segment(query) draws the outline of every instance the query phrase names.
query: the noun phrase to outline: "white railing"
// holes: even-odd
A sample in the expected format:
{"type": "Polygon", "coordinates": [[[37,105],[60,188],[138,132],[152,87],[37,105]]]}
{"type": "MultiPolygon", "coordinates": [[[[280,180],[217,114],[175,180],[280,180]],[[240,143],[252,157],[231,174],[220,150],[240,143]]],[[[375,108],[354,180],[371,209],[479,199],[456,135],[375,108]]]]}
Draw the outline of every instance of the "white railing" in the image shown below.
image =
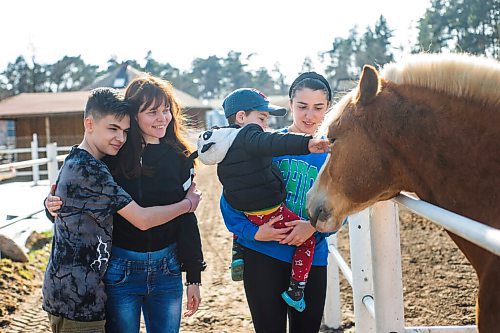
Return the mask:
{"type": "Polygon", "coordinates": [[[45,210],[43,209],[38,209],[31,212],[15,218],[7,221],[5,224],[0,225],[0,230],[10,226],[23,220],[29,219],[33,217],[35,215],[45,210]]]}
{"type": "Polygon", "coordinates": [[[71,147],[57,147],[57,143],[48,143],[45,148],[39,148],[38,145],[37,134],[33,134],[33,140],[31,143],[31,148],[4,149],[0,150],[0,154],[32,153],[31,154],[32,159],[24,161],[0,164],[0,172],[10,171],[16,173],[18,169],[22,169],[31,167],[32,169],[31,173],[33,177],[33,181],[34,185],[37,185],[40,179],[40,173],[39,166],[47,164],[47,172],[50,183],[55,183],[58,171],[58,162],[63,161],[67,155],[61,155],[57,156],[57,151],[69,151],[71,147]],[[47,157],[45,158],[38,158],[38,152],[45,152],[47,157]]]}
{"type": "Polygon", "coordinates": [[[488,226],[470,219],[420,200],[416,200],[404,195],[400,195],[392,200],[406,207],[410,210],[440,225],[449,231],[499,256],[500,256],[500,230],[488,226]]]}
{"type": "Polygon", "coordinates": [[[399,227],[399,219],[396,203],[403,205],[412,211],[423,216],[450,231],[500,256],[500,230],[493,228],[422,201],[404,195],[400,195],[391,201],[380,202],[365,210],[349,217],[349,231],[351,262],[350,268],[336,248],[336,234],[329,237],[328,289],[324,315],[325,326],[338,329],[341,325],[341,311],[338,274],[340,269],[352,288],[356,332],[367,333],[371,332],[382,333],[392,332],[405,333],[426,333],[477,332],[476,326],[447,326],[405,327],[399,227]]]}

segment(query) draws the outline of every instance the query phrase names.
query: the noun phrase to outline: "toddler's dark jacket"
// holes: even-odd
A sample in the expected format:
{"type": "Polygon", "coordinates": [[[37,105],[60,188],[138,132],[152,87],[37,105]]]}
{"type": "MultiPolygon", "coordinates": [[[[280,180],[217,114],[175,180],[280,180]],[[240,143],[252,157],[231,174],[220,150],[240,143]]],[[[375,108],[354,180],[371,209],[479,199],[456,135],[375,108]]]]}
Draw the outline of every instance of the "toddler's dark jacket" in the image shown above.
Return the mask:
{"type": "Polygon", "coordinates": [[[242,128],[234,140],[223,161],[218,164],[217,174],[222,184],[225,198],[233,208],[242,211],[252,211],[266,209],[277,205],[285,201],[286,195],[285,185],[280,171],[273,163],[272,156],[309,154],[308,145],[311,136],[290,133],[274,132],[265,132],[258,124],[248,124],[242,128]]]}

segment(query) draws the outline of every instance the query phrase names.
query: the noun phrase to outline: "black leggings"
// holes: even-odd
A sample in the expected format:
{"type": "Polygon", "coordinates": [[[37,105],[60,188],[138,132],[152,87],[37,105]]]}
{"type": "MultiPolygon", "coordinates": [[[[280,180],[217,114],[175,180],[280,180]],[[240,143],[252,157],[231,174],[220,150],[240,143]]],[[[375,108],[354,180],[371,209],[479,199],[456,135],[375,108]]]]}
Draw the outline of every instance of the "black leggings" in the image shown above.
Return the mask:
{"type": "Polygon", "coordinates": [[[319,333],[325,302],[327,278],[326,266],[312,266],[305,290],[306,309],[301,313],[288,307],[280,295],[284,291],[288,288],[291,272],[291,264],[273,258],[252,250],[245,248],[244,253],[244,286],[247,300],[251,313],[254,326],[256,333],[286,333],[287,312],[289,319],[289,333],[319,333]]]}

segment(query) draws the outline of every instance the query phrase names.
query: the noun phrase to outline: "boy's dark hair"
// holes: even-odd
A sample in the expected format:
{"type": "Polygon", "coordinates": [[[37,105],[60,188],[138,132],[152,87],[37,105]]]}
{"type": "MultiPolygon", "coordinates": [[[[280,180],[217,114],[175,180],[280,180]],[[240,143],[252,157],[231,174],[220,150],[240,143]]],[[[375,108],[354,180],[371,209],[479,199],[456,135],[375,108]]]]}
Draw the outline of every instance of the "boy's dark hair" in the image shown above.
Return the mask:
{"type": "MultiPolygon", "coordinates": [[[[234,125],[236,121],[236,114],[234,114],[226,118],[228,122],[229,125],[234,125]]],[[[244,111],[246,116],[247,116],[252,112],[254,111],[252,110],[247,110],[245,111],[244,111]]]]}
{"type": "Polygon", "coordinates": [[[90,91],[84,113],[84,117],[92,116],[98,120],[108,115],[114,115],[116,118],[121,120],[125,116],[129,114],[129,106],[127,102],[125,102],[124,97],[119,91],[113,88],[105,87],[99,87],[101,88],[96,88],[90,91]]]}

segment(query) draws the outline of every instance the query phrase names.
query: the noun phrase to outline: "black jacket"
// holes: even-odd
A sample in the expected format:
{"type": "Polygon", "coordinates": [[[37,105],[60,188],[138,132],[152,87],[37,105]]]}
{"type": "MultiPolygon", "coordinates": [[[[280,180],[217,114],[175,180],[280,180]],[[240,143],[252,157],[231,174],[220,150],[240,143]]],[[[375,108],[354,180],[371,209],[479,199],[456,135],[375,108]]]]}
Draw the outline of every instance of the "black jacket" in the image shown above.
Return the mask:
{"type": "MultiPolygon", "coordinates": [[[[187,272],[186,278],[188,282],[201,282],[201,272],[206,266],[203,257],[197,219],[194,213],[186,213],[162,225],[143,231],[135,227],[120,215],[114,214],[113,245],[133,251],[140,252],[150,252],[159,250],[174,242],[177,244],[178,257],[182,270],[187,272]]],[[[172,204],[182,200],[187,192],[183,189],[183,185],[190,177],[190,171],[193,166],[192,161],[182,156],[166,143],[146,145],[142,157],[142,165],[152,170],[153,174],[149,176],[142,176],[136,179],[129,180],[115,175],[116,182],[125,189],[140,206],[147,207],[172,204]]],[[[115,161],[106,160],[110,165],[115,161]]]]}
{"type": "Polygon", "coordinates": [[[218,164],[217,174],[223,186],[223,192],[226,199],[233,208],[242,211],[254,211],[273,207],[285,201],[286,197],[285,185],[280,171],[273,163],[272,157],[286,155],[302,155],[309,154],[308,145],[311,136],[277,132],[265,132],[258,124],[248,124],[238,134],[222,162],[218,164]]]}

